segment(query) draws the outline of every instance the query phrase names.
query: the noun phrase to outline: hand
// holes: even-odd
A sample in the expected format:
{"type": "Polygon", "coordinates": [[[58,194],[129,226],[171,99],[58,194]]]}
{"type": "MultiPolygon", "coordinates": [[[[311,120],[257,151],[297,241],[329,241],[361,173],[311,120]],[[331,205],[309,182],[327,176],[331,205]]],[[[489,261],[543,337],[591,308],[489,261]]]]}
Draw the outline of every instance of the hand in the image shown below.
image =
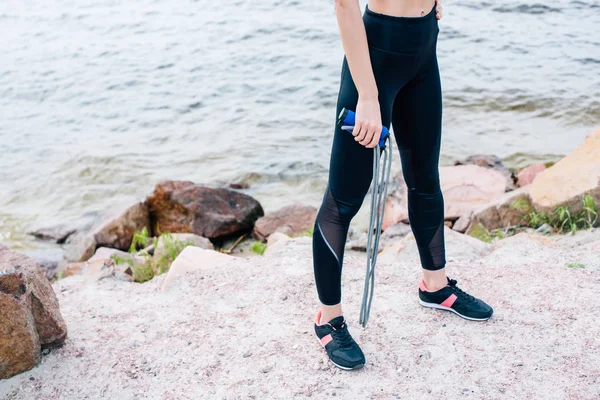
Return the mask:
{"type": "Polygon", "coordinates": [[[439,20],[441,20],[442,16],[442,0],[435,0],[436,4],[436,18],[439,20]]]}
{"type": "Polygon", "coordinates": [[[367,99],[362,99],[359,97],[356,110],[355,121],[355,125],[352,133],[357,141],[362,145],[368,148],[373,148],[378,145],[382,129],[381,115],[379,103],[376,97],[367,99]]]}

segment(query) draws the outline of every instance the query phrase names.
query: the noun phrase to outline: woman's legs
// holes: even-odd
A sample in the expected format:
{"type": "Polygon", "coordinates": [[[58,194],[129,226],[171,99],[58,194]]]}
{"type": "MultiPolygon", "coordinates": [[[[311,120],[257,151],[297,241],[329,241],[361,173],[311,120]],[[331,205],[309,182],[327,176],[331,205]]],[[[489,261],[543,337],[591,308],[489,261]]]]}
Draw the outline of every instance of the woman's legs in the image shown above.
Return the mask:
{"type": "Polygon", "coordinates": [[[444,287],[447,283],[445,271],[444,222],[444,202],[440,186],[438,166],[441,141],[442,100],[440,79],[437,61],[434,50],[433,54],[429,54],[427,63],[420,68],[420,72],[406,85],[401,89],[396,97],[393,108],[392,121],[396,141],[401,157],[403,174],[408,188],[408,197],[409,219],[418,247],[426,285],[431,291],[444,287]]]}

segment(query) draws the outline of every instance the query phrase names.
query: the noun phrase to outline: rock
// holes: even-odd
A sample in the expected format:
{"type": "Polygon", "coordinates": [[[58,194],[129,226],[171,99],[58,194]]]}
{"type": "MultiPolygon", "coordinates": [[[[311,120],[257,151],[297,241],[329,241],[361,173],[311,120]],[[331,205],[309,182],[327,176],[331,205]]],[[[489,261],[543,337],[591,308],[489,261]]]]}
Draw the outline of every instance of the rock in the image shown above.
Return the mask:
{"type": "Polygon", "coordinates": [[[472,211],[471,213],[463,215],[456,221],[452,227],[453,230],[462,233],[466,232],[467,229],[471,221],[472,211]]]}
{"type": "Polygon", "coordinates": [[[98,247],[107,247],[127,251],[131,245],[134,232],[141,231],[145,228],[150,230],[150,223],[148,209],[145,203],[138,203],[125,209],[119,208],[109,214],[110,216],[106,218],[100,223],[95,225],[87,232],[80,232],[70,237],[67,241],[65,256],[66,260],[70,262],[81,262],[89,260],[94,254],[98,247]]]}
{"type": "Polygon", "coordinates": [[[398,223],[389,227],[381,233],[380,239],[379,248],[382,249],[390,245],[395,242],[400,240],[412,233],[411,225],[404,223],[398,223]]]}
{"type": "Polygon", "coordinates": [[[546,169],[545,163],[539,163],[527,167],[519,171],[516,175],[517,181],[519,186],[522,187],[532,183],[537,175],[541,172],[546,169]]]}
{"type": "Polygon", "coordinates": [[[287,235],[283,233],[279,232],[275,232],[269,236],[267,240],[267,245],[270,246],[274,245],[278,242],[282,241],[286,241],[290,239],[291,238],[287,235]]]}
{"type": "Polygon", "coordinates": [[[488,230],[499,229],[503,229],[509,226],[527,226],[528,222],[524,217],[533,209],[532,206],[528,187],[523,187],[511,192],[508,192],[493,202],[484,206],[473,212],[469,226],[466,231],[467,235],[471,233],[474,226],[480,224],[488,230]]]}
{"type": "Polygon", "coordinates": [[[290,236],[299,235],[314,227],[317,211],[316,207],[306,206],[299,204],[292,204],[283,207],[276,211],[258,219],[255,224],[253,232],[253,237],[259,240],[265,241],[273,232],[280,232],[290,236]]]}
{"type": "Polygon", "coordinates": [[[75,263],[67,264],[64,271],[64,277],[67,277],[81,274],[85,266],[85,262],[77,262],[79,263],[75,263]]]}
{"type": "Polygon", "coordinates": [[[280,232],[275,232],[268,236],[267,243],[267,247],[265,250],[264,255],[267,255],[271,253],[276,252],[284,246],[285,246],[285,243],[291,239],[288,235],[280,232]]]}
{"type": "MultiPolygon", "coordinates": [[[[212,250],[214,249],[213,245],[210,240],[201,236],[193,234],[187,233],[171,233],[172,240],[181,242],[182,244],[187,243],[190,245],[204,249],[212,250]]],[[[163,234],[158,240],[156,249],[154,251],[154,257],[158,257],[162,256],[165,252],[165,237],[163,234]]]]}
{"type": "Polygon", "coordinates": [[[76,275],[84,275],[88,281],[97,281],[118,275],[120,279],[124,273],[130,276],[133,275],[130,264],[125,263],[117,265],[114,260],[105,258],[92,258],[85,262],[68,264],[65,269],[65,277],[76,275]]]}
{"type": "Polygon", "coordinates": [[[115,275],[117,269],[116,265],[114,261],[109,259],[97,259],[99,260],[89,261],[85,263],[87,268],[87,275],[88,279],[94,281],[98,281],[115,275]]]}
{"type": "Polygon", "coordinates": [[[405,181],[401,172],[394,176],[389,185],[388,192],[388,196],[386,200],[384,214],[384,218],[382,222],[382,230],[385,231],[392,225],[402,222],[408,223],[409,219],[408,214],[407,189],[405,181]]]}
{"type": "Polygon", "coordinates": [[[503,164],[501,159],[494,155],[471,155],[464,160],[455,162],[455,165],[476,165],[482,167],[491,169],[496,171],[503,175],[505,179],[505,190],[508,191],[516,189],[516,187],[513,180],[511,171],[503,164]]]}
{"type": "Polygon", "coordinates": [[[104,247],[101,247],[96,250],[95,254],[87,261],[108,260],[113,259],[113,257],[133,261],[134,259],[133,255],[127,252],[116,249],[104,247]]]}
{"type": "Polygon", "coordinates": [[[557,206],[565,206],[573,213],[579,213],[582,209],[582,196],[586,194],[592,197],[598,206],[600,203],[600,128],[588,135],[584,141],[572,152],[551,167],[539,173],[531,185],[530,194],[535,209],[539,212],[552,212],[557,206]]]}
{"type": "Polygon", "coordinates": [[[144,256],[134,255],[120,250],[103,247],[99,247],[93,257],[88,260],[88,263],[97,262],[105,263],[112,262],[116,265],[115,271],[118,271],[132,275],[131,267],[143,265],[147,260],[144,256]],[[126,272],[128,268],[130,272],[126,272]]]}
{"type": "Polygon", "coordinates": [[[60,261],[54,260],[45,260],[37,260],[36,261],[44,273],[45,277],[50,281],[55,280],[60,269],[60,261]]]}
{"type": "Polygon", "coordinates": [[[234,257],[212,250],[208,250],[192,246],[188,246],[179,255],[172,264],[162,286],[162,290],[166,290],[175,278],[189,271],[214,268],[224,263],[234,259],[234,257]]]}
{"type": "Polygon", "coordinates": [[[22,253],[34,259],[38,263],[48,280],[50,281],[54,280],[66,264],[64,260],[64,250],[57,246],[51,245],[51,247],[47,247],[41,248],[24,250],[22,253]]]}
{"type": "Polygon", "coordinates": [[[61,244],[65,242],[69,236],[76,232],[77,229],[75,227],[66,225],[54,225],[56,226],[51,226],[39,228],[27,233],[39,239],[52,241],[61,244]]]}
{"type": "Polygon", "coordinates": [[[476,165],[461,165],[463,166],[440,167],[440,178],[444,199],[446,220],[456,220],[461,216],[469,213],[503,196],[505,191],[505,177],[495,170],[481,167],[476,165]]]}
{"type": "Polygon", "coordinates": [[[142,231],[145,227],[150,233],[150,223],[148,207],[145,203],[138,203],[126,209],[114,212],[112,217],[106,220],[92,231],[98,247],[108,247],[126,251],[130,248],[132,241],[135,232],[142,231]]]}
{"type": "Polygon", "coordinates": [[[40,353],[42,348],[50,348],[62,345],[67,337],[67,328],[60,312],[57,298],[51,286],[37,263],[30,257],[11,251],[8,247],[0,245],[0,313],[2,317],[0,321],[0,379],[4,379],[32,368],[40,362],[40,353]]]}
{"type": "Polygon", "coordinates": [[[73,262],[81,262],[86,261],[93,256],[97,246],[97,244],[93,236],[93,235],[81,233],[82,234],[76,234],[70,237],[67,241],[67,245],[65,253],[65,260],[73,262]]]}
{"type": "Polygon", "coordinates": [[[261,204],[250,196],[224,188],[215,189],[185,181],[164,181],[157,185],[154,192],[147,200],[151,216],[151,222],[155,235],[158,231],[176,233],[193,233],[211,239],[215,239],[239,234],[251,230],[256,220],[264,214],[261,204]]]}
{"type": "Polygon", "coordinates": [[[538,233],[546,234],[550,234],[554,231],[553,227],[548,224],[543,224],[543,225],[536,229],[535,232],[538,233]]]}
{"type": "MultiPolygon", "coordinates": [[[[463,215],[468,215],[473,211],[499,198],[505,193],[506,179],[497,171],[475,165],[460,165],[462,166],[440,167],[440,182],[444,198],[445,212],[445,221],[455,221],[463,215]]],[[[390,185],[391,194],[387,197],[382,230],[399,222],[409,222],[408,211],[407,188],[400,172],[395,176],[390,185]]]]}
{"type": "MultiPolygon", "coordinates": [[[[399,241],[412,232],[410,224],[400,222],[389,227],[381,233],[379,244],[379,253],[383,249],[399,241]]],[[[368,239],[367,232],[362,232],[361,234],[354,238],[348,243],[347,247],[349,247],[353,250],[362,251],[366,251],[367,243],[368,239]]]]}

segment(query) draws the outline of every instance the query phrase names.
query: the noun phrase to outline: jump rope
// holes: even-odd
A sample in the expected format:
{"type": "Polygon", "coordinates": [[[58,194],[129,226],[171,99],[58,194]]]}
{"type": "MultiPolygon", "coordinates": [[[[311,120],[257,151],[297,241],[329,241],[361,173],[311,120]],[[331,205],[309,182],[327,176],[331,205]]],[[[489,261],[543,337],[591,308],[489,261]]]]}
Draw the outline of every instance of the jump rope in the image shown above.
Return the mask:
{"type": "MultiPolygon", "coordinates": [[[[377,259],[381,227],[384,215],[385,203],[387,196],[388,184],[391,171],[391,140],[388,128],[383,126],[378,146],[373,148],[374,153],[373,162],[373,176],[371,184],[371,203],[368,234],[366,252],[367,257],[366,264],[366,274],[359,322],[365,328],[369,318],[371,305],[374,292],[374,279],[375,267],[377,259]],[[381,162],[381,153],[383,153],[383,162],[381,162]]],[[[342,130],[352,132],[355,124],[355,112],[343,108],[338,117],[338,124],[342,130]]]]}

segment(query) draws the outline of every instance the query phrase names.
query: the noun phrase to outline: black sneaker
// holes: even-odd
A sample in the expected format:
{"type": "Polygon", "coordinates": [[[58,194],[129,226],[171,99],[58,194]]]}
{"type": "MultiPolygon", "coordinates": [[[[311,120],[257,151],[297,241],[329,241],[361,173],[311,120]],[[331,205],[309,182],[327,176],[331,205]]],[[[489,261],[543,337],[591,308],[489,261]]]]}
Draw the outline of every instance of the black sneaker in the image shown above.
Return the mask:
{"type": "Polygon", "coordinates": [[[433,292],[427,290],[424,280],[422,280],[419,289],[419,301],[422,306],[445,310],[453,312],[463,318],[476,321],[484,321],[489,319],[493,313],[493,309],[483,301],[476,298],[466,293],[456,286],[457,281],[452,279],[448,279],[448,285],[437,291],[433,292]]]}
{"type": "Polygon", "coordinates": [[[361,349],[351,336],[348,330],[347,325],[343,316],[337,317],[324,324],[320,324],[322,311],[320,309],[316,315],[315,326],[315,332],[320,343],[325,349],[332,363],[338,367],[345,370],[351,370],[363,367],[365,363],[365,357],[361,349]]]}

